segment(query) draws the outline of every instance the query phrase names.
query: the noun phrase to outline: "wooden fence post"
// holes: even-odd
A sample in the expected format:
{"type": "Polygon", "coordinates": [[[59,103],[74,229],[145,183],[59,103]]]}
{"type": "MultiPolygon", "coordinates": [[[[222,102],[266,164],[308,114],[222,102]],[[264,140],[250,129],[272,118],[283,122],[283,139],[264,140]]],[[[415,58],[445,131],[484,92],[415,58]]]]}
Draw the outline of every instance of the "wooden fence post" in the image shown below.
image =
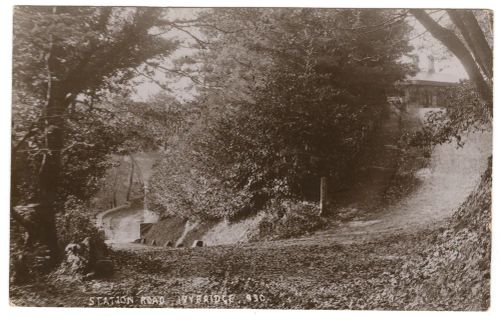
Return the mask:
{"type": "Polygon", "coordinates": [[[320,184],[320,215],[323,216],[328,213],[328,181],[327,177],[321,177],[320,184]]]}

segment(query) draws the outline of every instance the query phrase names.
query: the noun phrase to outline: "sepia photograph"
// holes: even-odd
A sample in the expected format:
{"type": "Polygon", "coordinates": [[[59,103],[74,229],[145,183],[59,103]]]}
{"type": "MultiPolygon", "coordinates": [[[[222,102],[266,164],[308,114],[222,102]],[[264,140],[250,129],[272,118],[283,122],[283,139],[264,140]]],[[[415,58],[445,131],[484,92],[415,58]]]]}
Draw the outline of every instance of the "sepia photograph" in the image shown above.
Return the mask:
{"type": "Polygon", "coordinates": [[[16,5],[12,11],[12,42],[3,41],[6,50],[12,50],[10,125],[10,194],[8,299],[11,307],[384,310],[425,311],[488,311],[491,303],[493,79],[493,9],[447,8],[188,7],[48,5],[16,5]]]}

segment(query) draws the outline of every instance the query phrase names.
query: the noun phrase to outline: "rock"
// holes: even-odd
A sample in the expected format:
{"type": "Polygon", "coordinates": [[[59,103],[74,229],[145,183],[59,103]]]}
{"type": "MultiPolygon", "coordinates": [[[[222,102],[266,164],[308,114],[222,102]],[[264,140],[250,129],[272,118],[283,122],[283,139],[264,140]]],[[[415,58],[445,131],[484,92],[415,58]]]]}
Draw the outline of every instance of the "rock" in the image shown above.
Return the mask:
{"type": "Polygon", "coordinates": [[[99,238],[93,241],[90,241],[90,247],[91,261],[95,262],[97,260],[103,259],[109,256],[109,249],[105,242],[104,243],[104,238],[99,238]]]}
{"type": "Polygon", "coordinates": [[[192,245],[193,249],[195,247],[203,247],[204,244],[202,240],[195,240],[192,245]]]}
{"type": "Polygon", "coordinates": [[[112,260],[106,259],[102,259],[96,261],[94,269],[95,269],[95,275],[98,276],[103,277],[107,277],[112,275],[114,271],[114,268],[112,260]]]}
{"type": "Polygon", "coordinates": [[[65,260],[62,266],[64,270],[63,273],[76,274],[84,274],[88,271],[89,267],[90,253],[90,239],[85,237],[85,240],[80,243],[71,243],[66,246],[65,251],[65,260]]]}
{"type": "Polygon", "coordinates": [[[183,243],[179,243],[175,246],[178,248],[184,247],[184,244],[183,243]]]}
{"type": "Polygon", "coordinates": [[[155,246],[156,245],[156,241],[154,238],[151,242],[151,245],[155,246]]]}
{"type": "Polygon", "coordinates": [[[81,243],[82,248],[86,254],[87,252],[90,257],[91,246],[91,242],[90,237],[86,237],[81,243]]]}
{"type": "Polygon", "coordinates": [[[66,246],[65,251],[65,259],[57,273],[59,276],[82,277],[82,279],[89,279],[95,276],[110,276],[113,272],[113,263],[108,257],[108,250],[106,245],[99,240],[94,240],[88,237],[79,243],[71,243],[66,246]]]}
{"type": "Polygon", "coordinates": [[[133,243],[141,243],[142,241],[143,240],[139,238],[139,239],[134,240],[133,243]]]}
{"type": "Polygon", "coordinates": [[[361,216],[361,213],[359,209],[350,207],[345,207],[347,208],[341,208],[337,210],[337,216],[343,221],[351,220],[361,216]]]}
{"type": "Polygon", "coordinates": [[[173,245],[172,241],[167,241],[164,245],[164,247],[173,247],[173,245]]]}
{"type": "Polygon", "coordinates": [[[144,238],[142,238],[140,243],[142,244],[146,244],[146,239],[144,238]]]}
{"type": "Polygon", "coordinates": [[[84,275],[83,274],[82,280],[89,280],[93,279],[96,275],[97,274],[93,271],[88,273],[84,275]]]}

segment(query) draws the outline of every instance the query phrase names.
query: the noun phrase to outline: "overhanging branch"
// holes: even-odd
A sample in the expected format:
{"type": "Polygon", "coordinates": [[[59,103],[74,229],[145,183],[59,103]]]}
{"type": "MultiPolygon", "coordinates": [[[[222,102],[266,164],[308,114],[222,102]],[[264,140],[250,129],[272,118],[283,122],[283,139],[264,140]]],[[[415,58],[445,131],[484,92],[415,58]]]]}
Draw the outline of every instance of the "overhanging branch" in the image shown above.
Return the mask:
{"type": "Polygon", "coordinates": [[[457,36],[450,30],[443,27],[429,16],[423,9],[410,9],[410,12],[432,35],[435,38],[445,45],[460,61],[464,67],[471,80],[475,85],[481,98],[484,100],[487,105],[490,116],[493,114],[492,94],[492,90],[486,82],[477,65],[473,57],[466,47],[457,36]]]}

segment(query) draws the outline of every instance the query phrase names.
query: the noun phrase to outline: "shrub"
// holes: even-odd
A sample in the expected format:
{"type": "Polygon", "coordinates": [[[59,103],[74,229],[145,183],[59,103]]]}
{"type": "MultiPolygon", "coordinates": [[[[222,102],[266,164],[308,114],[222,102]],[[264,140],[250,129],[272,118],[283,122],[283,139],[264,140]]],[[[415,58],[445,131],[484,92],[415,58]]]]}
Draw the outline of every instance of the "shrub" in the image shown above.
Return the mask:
{"type": "Polygon", "coordinates": [[[414,133],[406,133],[400,140],[398,146],[402,151],[399,155],[397,162],[397,169],[392,178],[389,185],[385,191],[384,198],[387,203],[395,203],[407,196],[417,189],[421,185],[422,181],[418,177],[418,171],[428,166],[430,162],[430,155],[432,152],[432,146],[428,144],[426,145],[416,146],[412,145],[412,140],[415,135],[414,133]]]}
{"type": "Polygon", "coordinates": [[[28,247],[23,244],[22,241],[11,241],[10,250],[10,281],[13,283],[24,283],[39,278],[40,275],[47,273],[50,269],[50,258],[49,254],[50,252],[46,246],[42,246],[36,243],[28,247]]]}
{"type": "Polygon", "coordinates": [[[479,96],[473,85],[470,81],[463,81],[457,86],[452,88],[444,89],[442,93],[444,96],[446,109],[442,110],[429,112],[424,123],[424,128],[414,136],[412,143],[417,146],[426,146],[451,142],[455,140],[458,146],[463,146],[462,135],[467,132],[472,132],[490,130],[491,122],[485,103],[479,96]]]}
{"type": "Polygon", "coordinates": [[[93,241],[104,243],[104,237],[103,235],[96,226],[94,219],[94,213],[90,212],[86,205],[75,198],[71,197],[66,201],[64,212],[57,215],[56,220],[58,235],[59,245],[62,249],[70,243],[82,242],[85,238],[89,237],[93,241]]]}
{"type": "Polygon", "coordinates": [[[210,52],[203,62],[210,71],[205,78],[206,86],[223,90],[201,90],[195,101],[203,107],[200,117],[189,129],[189,135],[179,144],[169,144],[165,157],[153,174],[151,185],[151,203],[169,214],[221,217],[228,217],[246,208],[254,212],[260,210],[271,199],[293,198],[303,200],[314,199],[307,186],[309,181],[325,176],[332,177],[340,185],[351,180],[345,173],[351,170],[374,125],[381,117],[387,101],[387,93],[393,89],[395,81],[402,80],[410,69],[409,65],[398,62],[398,56],[411,49],[398,35],[403,35],[408,25],[399,23],[395,28],[360,38],[334,31],[339,21],[373,24],[377,19],[383,19],[391,13],[381,10],[365,15],[355,11],[337,11],[332,14],[313,10],[281,10],[228,9],[212,14],[213,23],[229,29],[238,29],[248,25],[248,32],[235,35],[227,33],[206,35],[213,38],[210,52]],[[345,63],[346,57],[360,57],[360,63],[345,63]],[[371,61],[362,58],[371,55],[382,58],[371,61]],[[242,57],[251,57],[248,63],[241,63],[242,57]]]}
{"type": "Polygon", "coordinates": [[[257,234],[251,237],[252,240],[273,239],[283,239],[301,236],[317,230],[325,226],[326,220],[319,216],[319,208],[316,204],[308,202],[301,202],[286,200],[281,202],[273,201],[262,213],[266,215],[259,224],[257,234]]]}
{"type": "MultiPolygon", "coordinates": [[[[87,262],[83,272],[89,272],[95,269],[97,261],[108,255],[108,249],[105,243],[104,233],[97,228],[94,219],[94,215],[84,203],[74,198],[70,198],[66,201],[64,213],[58,215],[56,220],[58,235],[59,246],[61,250],[64,250],[68,244],[76,244],[81,247],[84,242],[87,256],[87,262]]],[[[67,267],[66,259],[59,269],[57,273],[65,273],[67,267]]]]}

